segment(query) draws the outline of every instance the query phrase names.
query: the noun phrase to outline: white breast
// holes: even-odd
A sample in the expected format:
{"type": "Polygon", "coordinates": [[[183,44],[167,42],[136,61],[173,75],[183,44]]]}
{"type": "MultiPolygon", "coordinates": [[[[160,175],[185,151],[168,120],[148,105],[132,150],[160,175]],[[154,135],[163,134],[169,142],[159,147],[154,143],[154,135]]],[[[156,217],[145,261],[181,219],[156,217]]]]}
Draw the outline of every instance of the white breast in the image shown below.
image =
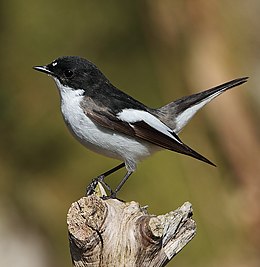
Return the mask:
{"type": "Polygon", "coordinates": [[[136,169],[136,165],[138,161],[150,155],[150,154],[158,149],[157,147],[144,141],[140,142],[140,141],[124,134],[119,133],[100,126],[95,123],[84,114],[80,104],[83,99],[83,90],[74,90],[68,87],[62,86],[56,78],[55,81],[60,91],[61,101],[61,110],[65,121],[70,130],[76,138],[86,147],[98,153],[125,161],[127,169],[133,171],[136,169]]]}

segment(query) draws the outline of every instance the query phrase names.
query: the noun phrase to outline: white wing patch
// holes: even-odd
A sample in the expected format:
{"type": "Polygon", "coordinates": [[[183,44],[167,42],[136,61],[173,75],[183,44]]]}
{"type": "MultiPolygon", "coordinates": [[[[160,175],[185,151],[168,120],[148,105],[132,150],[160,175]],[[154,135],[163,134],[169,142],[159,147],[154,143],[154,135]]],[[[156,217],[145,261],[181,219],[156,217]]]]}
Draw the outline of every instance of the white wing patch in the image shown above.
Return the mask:
{"type": "Polygon", "coordinates": [[[160,121],[160,120],[148,112],[140,110],[130,109],[125,109],[123,110],[117,114],[117,118],[121,120],[130,124],[136,122],[143,121],[153,128],[162,133],[173,139],[177,142],[181,144],[180,140],[176,139],[172,134],[173,130],[160,121]]]}

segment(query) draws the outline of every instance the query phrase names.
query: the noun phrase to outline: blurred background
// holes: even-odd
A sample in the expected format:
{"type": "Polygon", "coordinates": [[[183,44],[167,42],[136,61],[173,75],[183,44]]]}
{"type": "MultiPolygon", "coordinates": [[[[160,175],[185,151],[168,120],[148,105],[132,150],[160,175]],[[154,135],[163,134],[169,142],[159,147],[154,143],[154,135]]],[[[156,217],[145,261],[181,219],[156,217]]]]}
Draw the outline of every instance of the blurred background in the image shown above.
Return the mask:
{"type": "MultiPolygon", "coordinates": [[[[139,165],[138,169],[123,188],[119,195],[120,199],[137,201],[142,205],[149,205],[148,212],[156,214],[163,214],[178,207],[186,200],[193,204],[195,219],[197,223],[197,235],[168,266],[224,266],[251,267],[260,266],[260,146],[259,142],[260,92],[260,49],[259,26],[260,2],[256,0],[164,1],[91,1],[87,0],[63,1],[38,0],[18,1],[1,1],[1,32],[0,147],[0,266],[38,267],[71,266],[65,216],[70,205],[84,195],[85,187],[93,177],[115,166],[119,162],[90,152],[71,137],[62,119],[59,109],[59,97],[54,82],[46,76],[32,70],[32,66],[45,64],[62,55],[77,55],[87,58],[96,64],[116,86],[151,107],[158,107],[183,96],[200,91],[239,77],[251,76],[247,83],[224,94],[200,111],[180,135],[181,139],[218,165],[214,168],[188,157],[167,151],[159,152],[139,165]]],[[[116,186],[124,174],[123,170],[107,178],[111,186],[116,186]]]]}

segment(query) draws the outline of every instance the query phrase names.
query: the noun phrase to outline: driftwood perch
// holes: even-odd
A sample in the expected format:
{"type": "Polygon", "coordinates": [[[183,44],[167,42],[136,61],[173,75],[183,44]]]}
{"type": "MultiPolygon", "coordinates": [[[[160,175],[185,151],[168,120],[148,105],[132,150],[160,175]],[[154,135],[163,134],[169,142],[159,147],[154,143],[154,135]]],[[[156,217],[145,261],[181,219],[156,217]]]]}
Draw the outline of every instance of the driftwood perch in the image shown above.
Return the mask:
{"type": "Polygon", "coordinates": [[[146,266],[153,267],[164,266],[194,237],[196,230],[195,222],[191,219],[192,213],[192,208],[190,203],[186,202],[179,208],[164,215],[157,216],[148,214],[145,207],[140,207],[139,203],[133,202],[125,203],[117,199],[110,199],[104,200],[95,194],[82,198],[71,205],[67,216],[67,220],[69,235],[70,249],[73,265],[77,267],[92,266],[90,267],[127,266],[131,267],[140,266],[146,266]]]}

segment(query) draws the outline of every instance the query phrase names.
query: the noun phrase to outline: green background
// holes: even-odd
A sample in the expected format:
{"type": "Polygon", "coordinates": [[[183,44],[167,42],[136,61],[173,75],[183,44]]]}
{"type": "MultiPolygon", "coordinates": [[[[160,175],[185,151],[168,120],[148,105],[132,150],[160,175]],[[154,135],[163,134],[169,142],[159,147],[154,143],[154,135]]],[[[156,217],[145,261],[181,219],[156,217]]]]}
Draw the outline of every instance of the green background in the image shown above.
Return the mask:
{"type": "MultiPolygon", "coordinates": [[[[216,0],[204,1],[92,1],[88,0],[62,1],[32,1],[10,0],[1,2],[1,44],[0,120],[0,266],[34,266],[71,266],[67,236],[66,215],[70,204],[83,196],[86,186],[92,178],[116,165],[117,161],[90,152],[74,140],[66,129],[59,110],[59,96],[54,83],[50,78],[32,70],[32,66],[45,64],[62,55],[78,55],[89,59],[101,69],[114,85],[151,107],[158,107],[182,96],[203,90],[238,77],[251,76],[248,83],[223,95],[202,110],[179,136],[183,141],[218,165],[217,169],[187,157],[167,151],[160,152],[140,164],[118,196],[127,201],[134,200],[143,205],[149,205],[149,213],[162,214],[179,207],[186,200],[193,204],[195,219],[197,223],[197,235],[168,266],[259,266],[260,232],[260,173],[259,110],[260,98],[259,87],[260,53],[259,22],[260,2],[251,0],[247,1],[216,0]]],[[[109,183],[115,187],[125,172],[121,171],[108,178],[109,183]]]]}

